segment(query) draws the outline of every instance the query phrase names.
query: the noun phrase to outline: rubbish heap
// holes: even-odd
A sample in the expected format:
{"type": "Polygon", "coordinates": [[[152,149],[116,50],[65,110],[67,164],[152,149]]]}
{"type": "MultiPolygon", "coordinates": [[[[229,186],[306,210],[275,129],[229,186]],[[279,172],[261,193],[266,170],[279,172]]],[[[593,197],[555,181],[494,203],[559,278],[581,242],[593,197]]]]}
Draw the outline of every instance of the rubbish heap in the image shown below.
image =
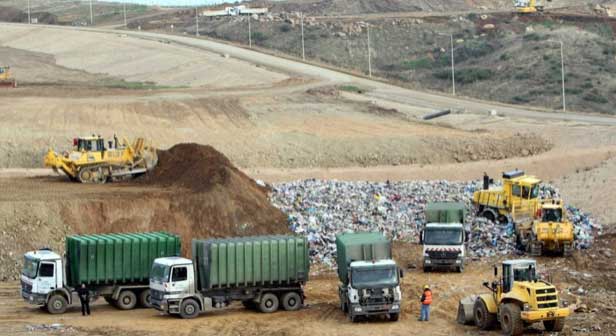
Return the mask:
{"type": "MultiPolygon", "coordinates": [[[[515,237],[513,224],[502,225],[475,216],[472,204],[473,191],[481,187],[480,181],[452,182],[444,180],[428,181],[380,182],[324,180],[310,179],[272,185],[271,203],[287,215],[289,227],[294,233],[306,235],[311,245],[311,261],[335,267],[335,236],[340,233],[354,231],[379,231],[393,240],[419,242],[419,234],[425,223],[424,209],[427,203],[445,201],[464,202],[468,210],[466,231],[470,233],[468,248],[471,257],[480,258],[515,253],[515,237]]],[[[576,248],[588,248],[592,243],[593,236],[601,231],[600,225],[596,224],[588,214],[569,206],[570,219],[576,224],[576,248]]],[[[557,197],[559,190],[549,185],[544,185],[541,193],[546,197],[557,197]]]]}

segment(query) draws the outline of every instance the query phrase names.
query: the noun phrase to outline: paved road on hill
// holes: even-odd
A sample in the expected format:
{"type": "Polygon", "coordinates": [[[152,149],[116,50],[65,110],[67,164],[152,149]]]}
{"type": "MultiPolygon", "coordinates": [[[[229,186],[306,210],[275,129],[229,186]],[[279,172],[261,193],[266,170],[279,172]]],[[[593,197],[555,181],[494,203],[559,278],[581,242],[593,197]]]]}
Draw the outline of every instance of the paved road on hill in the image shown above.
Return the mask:
{"type": "MultiPolygon", "coordinates": [[[[211,40],[149,32],[137,31],[122,31],[107,29],[55,26],[40,26],[56,29],[74,29],[115,34],[121,33],[136,38],[151,39],[184,45],[221,54],[227,54],[231,57],[239,59],[266,67],[302,76],[320,79],[324,85],[333,85],[345,83],[352,83],[371,89],[364,94],[376,99],[387,100],[408,105],[436,110],[447,109],[461,109],[468,113],[476,113],[487,114],[491,111],[496,111],[501,115],[542,120],[554,120],[616,126],[616,118],[602,115],[583,113],[571,113],[551,112],[533,108],[509,105],[498,103],[418,91],[404,88],[363,77],[354,75],[313,64],[304,63],[299,61],[268,54],[234,45],[211,40]]],[[[3,22],[0,26],[5,25],[11,25],[3,22]]]]}

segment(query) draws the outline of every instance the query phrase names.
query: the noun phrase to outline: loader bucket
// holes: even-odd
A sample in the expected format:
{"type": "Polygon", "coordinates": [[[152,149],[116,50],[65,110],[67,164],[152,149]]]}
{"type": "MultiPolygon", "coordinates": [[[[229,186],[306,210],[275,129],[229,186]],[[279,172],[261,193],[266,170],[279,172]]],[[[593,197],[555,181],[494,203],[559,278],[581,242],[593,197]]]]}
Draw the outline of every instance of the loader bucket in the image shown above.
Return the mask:
{"type": "Polygon", "coordinates": [[[47,167],[57,168],[58,166],[57,159],[58,161],[57,155],[54,151],[50,149],[44,158],[44,165],[47,167]]]}
{"type": "Polygon", "coordinates": [[[475,302],[477,299],[477,295],[471,295],[460,300],[458,309],[457,320],[458,323],[464,325],[470,325],[474,324],[474,318],[473,311],[475,302]]]}

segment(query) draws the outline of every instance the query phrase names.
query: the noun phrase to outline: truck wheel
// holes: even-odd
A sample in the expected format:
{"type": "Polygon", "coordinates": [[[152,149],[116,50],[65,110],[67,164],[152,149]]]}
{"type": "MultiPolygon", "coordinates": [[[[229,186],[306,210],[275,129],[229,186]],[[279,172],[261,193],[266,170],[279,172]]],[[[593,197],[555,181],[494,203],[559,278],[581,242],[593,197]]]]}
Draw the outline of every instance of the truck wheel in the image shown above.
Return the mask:
{"type": "Polygon", "coordinates": [[[389,321],[395,322],[399,320],[399,315],[401,314],[397,313],[393,313],[389,314],[389,321]]]}
{"type": "Polygon", "coordinates": [[[182,302],[180,310],[180,316],[185,319],[191,319],[196,317],[199,313],[199,306],[197,302],[193,299],[187,299],[182,302]]]}
{"type": "Polygon", "coordinates": [[[562,254],[564,257],[568,257],[572,255],[572,244],[570,243],[564,243],[562,246],[562,254]]]}
{"type": "Polygon", "coordinates": [[[261,298],[259,304],[259,308],[261,312],[266,313],[270,313],[274,312],[278,309],[279,305],[279,300],[277,296],[272,293],[266,293],[261,296],[261,298]]]}
{"type": "Polygon", "coordinates": [[[522,321],[520,311],[521,311],[520,307],[516,304],[512,303],[508,303],[503,305],[501,309],[501,313],[500,320],[502,331],[506,335],[514,336],[523,334],[524,328],[524,322],[522,321]]]}
{"type": "Polygon", "coordinates": [[[50,297],[47,303],[47,309],[49,313],[54,314],[62,314],[66,311],[67,307],[67,301],[62,295],[56,294],[50,297]]]}
{"type": "Polygon", "coordinates": [[[133,291],[129,290],[124,290],[120,292],[116,305],[118,309],[125,310],[129,310],[134,309],[137,303],[137,297],[136,295],[133,291]]]}
{"type": "Polygon", "coordinates": [[[541,256],[542,254],[542,246],[540,242],[532,241],[530,244],[530,252],[531,256],[541,256]]]}
{"type": "Polygon", "coordinates": [[[354,315],[351,313],[349,313],[348,317],[350,322],[353,323],[357,322],[359,318],[358,316],[354,315]]]}
{"type": "Polygon", "coordinates": [[[151,293],[150,289],[146,289],[142,291],[139,296],[139,305],[145,308],[150,308],[152,307],[151,300],[151,293]]]}
{"type": "Polygon", "coordinates": [[[431,272],[432,270],[433,269],[429,266],[423,266],[423,271],[426,272],[431,272]]]}
{"type": "Polygon", "coordinates": [[[299,294],[295,292],[286,292],[282,297],[282,305],[284,310],[289,311],[295,311],[300,309],[302,304],[302,302],[301,298],[299,294]]]}
{"type": "Polygon", "coordinates": [[[494,328],[496,323],[496,315],[489,312],[485,304],[482,299],[477,299],[474,304],[473,313],[476,325],[482,330],[489,330],[494,328]]]}
{"type": "Polygon", "coordinates": [[[544,328],[548,331],[553,332],[560,332],[563,330],[565,323],[565,319],[563,318],[558,318],[560,319],[553,320],[549,320],[543,321],[544,328]]]}

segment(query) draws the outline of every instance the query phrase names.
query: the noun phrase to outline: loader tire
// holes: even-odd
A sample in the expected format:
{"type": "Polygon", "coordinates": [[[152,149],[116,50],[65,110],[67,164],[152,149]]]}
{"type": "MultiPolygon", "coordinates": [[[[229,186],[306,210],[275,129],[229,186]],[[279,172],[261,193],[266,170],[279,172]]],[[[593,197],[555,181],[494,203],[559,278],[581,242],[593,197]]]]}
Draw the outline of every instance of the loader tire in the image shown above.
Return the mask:
{"type": "Polygon", "coordinates": [[[501,308],[500,319],[501,328],[504,335],[513,336],[521,335],[524,331],[524,323],[521,317],[521,311],[520,307],[516,304],[512,303],[507,303],[501,308]]]}
{"type": "Polygon", "coordinates": [[[563,330],[565,323],[565,319],[563,318],[558,318],[560,319],[553,320],[549,320],[543,321],[543,324],[546,331],[555,332],[560,332],[563,330]]]}
{"type": "Polygon", "coordinates": [[[487,208],[481,212],[481,217],[483,217],[494,223],[496,223],[497,216],[494,210],[487,208]]]}
{"type": "Polygon", "coordinates": [[[531,256],[541,256],[542,254],[542,246],[540,242],[533,241],[529,243],[530,247],[530,252],[529,252],[531,256]]]}
{"type": "Polygon", "coordinates": [[[150,289],[144,289],[139,295],[139,305],[144,308],[152,308],[151,299],[151,293],[150,289]]]}
{"type": "Polygon", "coordinates": [[[497,318],[496,315],[489,312],[483,300],[478,298],[475,302],[473,312],[475,323],[479,329],[484,330],[490,330],[495,328],[497,318]]]}

